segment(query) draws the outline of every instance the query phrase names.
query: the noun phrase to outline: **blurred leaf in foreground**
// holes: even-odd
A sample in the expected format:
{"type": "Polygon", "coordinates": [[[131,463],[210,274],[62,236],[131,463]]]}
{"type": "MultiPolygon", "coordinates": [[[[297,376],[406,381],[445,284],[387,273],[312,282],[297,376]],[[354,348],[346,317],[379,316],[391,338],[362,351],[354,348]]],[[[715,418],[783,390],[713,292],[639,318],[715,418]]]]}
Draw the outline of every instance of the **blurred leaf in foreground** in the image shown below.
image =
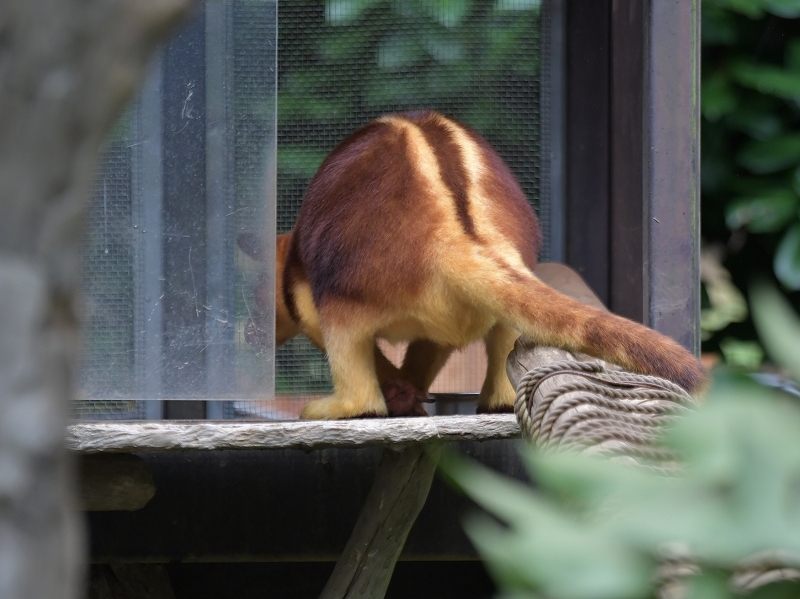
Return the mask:
{"type": "MultiPolygon", "coordinates": [[[[702,573],[687,580],[687,596],[712,599],[739,596],[730,586],[731,575],[742,563],[760,555],[780,556],[782,566],[798,568],[800,559],[800,405],[781,394],[758,385],[749,376],[719,374],[705,405],[676,421],[664,436],[664,444],[679,457],[680,468],[669,476],[631,464],[582,455],[524,449],[523,455],[536,489],[450,455],[442,460],[443,470],[479,505],[495,517],[471,515],[464,526],[503,592],[536,594],[557,599],[643,598],[652,596],[658,583],[656,567],[666,548],[684,548],[678,556],[699,566],[702,573]]],[[[769,354],[800,380],[800,321],[776,290],[762,285],[753,288],[754,317],[769,354]]],[[[800,596],[800,585],[783,583],[763,587],[748,596],[766,599],[800,596]]]]}
{"type": "Polygon", "coordinates": [[[795,381],[800,381],[800,321],[786,300],[775,288],[763,283],[758,283],[751,289],[751,298],[753,317],[763,345],[772,359],[777,363],[787,369],[795,381]]]}

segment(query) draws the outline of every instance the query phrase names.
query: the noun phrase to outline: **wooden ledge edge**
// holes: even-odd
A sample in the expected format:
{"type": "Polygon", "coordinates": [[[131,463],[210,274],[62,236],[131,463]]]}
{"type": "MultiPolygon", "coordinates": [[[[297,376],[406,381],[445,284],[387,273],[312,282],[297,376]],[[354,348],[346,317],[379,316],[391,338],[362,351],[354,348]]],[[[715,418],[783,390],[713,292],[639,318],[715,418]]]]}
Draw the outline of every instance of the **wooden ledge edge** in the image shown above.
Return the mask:
{"type": "Polygon", "coordinates": [[[479,441],[520,437],[519,427],[513,414],[467,415],[328,421],[210,421],[180,422],[158,421],[94,421],[69,424],[66,433],[66,445],[69,450],[81,453],[163,452],[168,451],[242,449],[317,449],[329,447],[357,447],[371,445],[400,445],[440,441],[479,441]]]}

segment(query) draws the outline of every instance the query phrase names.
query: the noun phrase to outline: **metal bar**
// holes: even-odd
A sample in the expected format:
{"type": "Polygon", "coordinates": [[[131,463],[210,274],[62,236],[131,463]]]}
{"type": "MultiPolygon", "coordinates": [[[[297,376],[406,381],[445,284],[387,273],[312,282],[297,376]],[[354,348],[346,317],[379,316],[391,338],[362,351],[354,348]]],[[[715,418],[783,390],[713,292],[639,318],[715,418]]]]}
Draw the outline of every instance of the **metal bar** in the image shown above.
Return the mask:
{"type": "MultiPolygon", "coordinates": [[[[164,53],[163,98],[164,168],[164,236],[163,367],[169,375],[163,378],[163,396],[192,396],[203,398],[206,394],[206,247],[205,36],[205,12],[201,10],[166,47],[164,53]]],[[[183,402],[167,402],[165,413],[168,418],[202,418],[206,415],[204,403],[183,402]]]]}
{"type": "Polygon", "coordinates": [[[135,360],[136,390],[144,399],[146,419],[159,419],[163,417],[163,402],[157,400],[162,397],[162,333],[163,257],[162,253],[163,157],[161,103],[162,73],[162,55],[158,54],[145,81],[133,118],[132,178],[134,246],[134,326],[136,341],[135,360]]]}
{"type": "Polygon", "coordinates": [[[699,350],[699,142],[699,110],[700,0],[650,0],[647,14],[646,67],[646,166],[645,257],[647,324],[672,337],[697,354],[699,350]]]}
{"type": "MultiPolygon", "coordinates": [[[[234,214],[235,204],[233,173],[234,140],[233,129],[233,25],[231,0],[214,0],[206,3],[205,36],[206,91],[206,321],[207,348],[205,353],[206,365],[207,391],[209,395],[223,396],[232,391],[235,332],[233,288],[234,251],[232,219],[227,215],[234,214]]],[[[223,419],[223,402],[206,402],[206,418],[223,419]]]]}
{"type": "Polygon", "coordinates": [[[540,207],[540,218],[549,234],[543,246],[541,261],[564,262],[566,255],[565,224],[565,108],[566,86],[565,68],[566,60],[566,0],[547,0],[543,5],[541,24],[542,32],[542,50],[541,99],[540,103],[542,130],[542,203],[540,207]]]}
{"type": "MultiPolygon", "coordinates": [[[[263,177],[255,185],[242,191],[256,196],[245,199],[244,206],[250,207],[254,214],[254,220],[248,224],[250,233],[255,222],[257,231],[261,231],[264,244],[264,265],[274,265],[276,258],[277,195],[277,114],[278,84],[277,80],[278,68],[278,0],[262,3],[265,28],[270,30],[269,41],[257,61],[263,65],[259,76],[263,78],[259,83],[264,85],[261,107],[267,114],[263,118],[264,131],[258,134],[261,145],[256,151],[260,151],[263,168],[263,177]]],[[[269,318],[266,323],[268,346],[261,351],[263,374],[259,390],[262,397],[275,398],[275,375],[274,318],[269,318]]],[[[264,270],[264,282],[267,290],[275,290],[275,273],[274,268],[269,267],[264,270]]],[[[274,307],[274,296],[271,303],[274,307]]]]}

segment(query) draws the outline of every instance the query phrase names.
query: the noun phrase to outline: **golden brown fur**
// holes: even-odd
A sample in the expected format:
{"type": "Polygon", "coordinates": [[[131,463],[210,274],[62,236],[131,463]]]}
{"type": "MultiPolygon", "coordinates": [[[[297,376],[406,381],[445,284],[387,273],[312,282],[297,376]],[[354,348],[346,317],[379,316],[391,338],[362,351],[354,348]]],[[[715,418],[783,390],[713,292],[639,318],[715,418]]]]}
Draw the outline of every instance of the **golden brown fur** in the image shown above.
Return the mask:
{"type": "Polygon", "coordinates": [[[479,398],[479,411],[511,410],[515,393],[505,374],[505,360],[520,333],[539,343],[592,354],[635,371],[663,376],[693,391],[705,385],[706,372],[688,352],[673,341],[632,321],[580,304],[541,283],[533,273],[541,237],[535,216],[509,169],[481,136],[464,126],[431,111],[383,117],[356,131],[333,150],[312,179],[293,233],[279,238],[277,327],[279,343],[300,330],[328,354],[335,390],[331,397],[309,403],[302,415],[306,418],[340,418],[388,414],[380,386],[398,376],[425,392],[452,351],[483,337],[488,355],[487,375],[479,398]],[[412,341],[402,368],[398,372],[376,348],[376,338],[412,341]]]}

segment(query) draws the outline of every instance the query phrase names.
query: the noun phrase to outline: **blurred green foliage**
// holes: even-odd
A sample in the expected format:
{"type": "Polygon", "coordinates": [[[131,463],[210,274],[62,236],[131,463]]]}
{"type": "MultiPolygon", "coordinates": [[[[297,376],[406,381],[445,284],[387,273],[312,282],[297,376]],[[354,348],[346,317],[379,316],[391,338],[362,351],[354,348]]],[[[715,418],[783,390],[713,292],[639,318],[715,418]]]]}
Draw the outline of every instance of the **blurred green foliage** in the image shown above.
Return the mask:
{"type": "MultiPolygon", "coordinates": [[[[734,285],[743,291],[755,274],[775,277],[792,305],[800,305],[800,235],[800,0],[702,0],[702,233],[706,245],[724,248],[723,264],[731,273],[734,285]]],[[[752,319],[743,316],[722,327],[706,329],[705,350],[724,350],[740,341],[752,343],[756,337],[752,319]]],[[[713,304],[705,295],[705,307],[713,304]]]]}
{"type": "MultiPolygon", "coordinates": [[[[624,463],[583,456],[525,450],[523,455],[535,488],[450,455],[441,463],[450,477],[490,514],[473,514],[466,522],[466,529],[506,598],[543,597],[554,599],[632,599],[654,597],[659,585],[657,570],[666,558],[687,560],[701,569],[686,579],[690,599],[712,599],[743,596],[730,587],[731,575],[746,560],[770,554],[774,564],[800,568],[800,405],[787,397],[757,385],[751,379],[731,374],[718,378],[706,405],[678,421],[666,436],[666,443],[681,459],[681,468],[669,476],[624,463]]],[[[781,294],[772,287],[755,287],[751,303],[762,340],[774,359],[798,377],[800,373],[800,322],[781,294]]],[[[800,597],[799,583],[782,582],[764,586],[745,595],[754,599],[800,597]]]]}

